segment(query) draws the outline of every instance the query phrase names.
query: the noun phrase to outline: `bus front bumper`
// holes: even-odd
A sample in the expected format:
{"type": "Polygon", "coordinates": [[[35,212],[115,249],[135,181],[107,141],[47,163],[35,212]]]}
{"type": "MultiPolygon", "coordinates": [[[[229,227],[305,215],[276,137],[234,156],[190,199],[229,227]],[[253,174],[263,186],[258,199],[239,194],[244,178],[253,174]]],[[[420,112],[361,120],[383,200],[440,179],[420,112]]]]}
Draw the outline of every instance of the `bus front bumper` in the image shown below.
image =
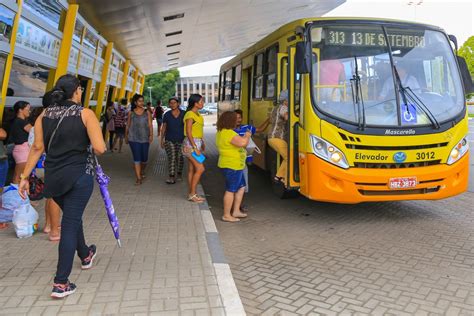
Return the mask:
{"type": "Polygon", "coordinates": [[[469,152],[465,156],[451,166],[444,164],[434,166],[411,168],[389,169],[369,169],[357,168],[341,169],[311,154],[307,154],[306,160],[308,173],[306,179],[308,179],[307,192],[301,192],[314,200],[338,203],[353,204],[363,202],[410,200],[433,200],[447,198],[467,191],[469,172],[469,152]],[[391,178],[402,178],[405,177],[416,177],[418,184],[415,188],[394,190],[389,188],[389,182],[391,178]]]}

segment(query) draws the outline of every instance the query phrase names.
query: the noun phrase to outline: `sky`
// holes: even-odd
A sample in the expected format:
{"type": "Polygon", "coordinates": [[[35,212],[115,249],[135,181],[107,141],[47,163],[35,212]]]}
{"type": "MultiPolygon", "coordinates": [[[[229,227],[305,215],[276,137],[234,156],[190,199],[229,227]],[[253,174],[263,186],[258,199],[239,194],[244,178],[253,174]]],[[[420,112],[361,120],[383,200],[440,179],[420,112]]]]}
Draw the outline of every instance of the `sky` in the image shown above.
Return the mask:
{"type": "MultiPolygon", "coordinates": [[[[326,16],[380,17],[407,20],[431,24],[441,27],[449,34],[454,34],[457,38],[460,47],[470,36],[474,35],[474,0],[384,0],[373,1],[363,0],[347,0],[345,3],[327,14],[326,16]]],[[[233,57],[230,57],[179,68],[181,77],[188,77],[218,75],[220,66],[233,57]]]]}

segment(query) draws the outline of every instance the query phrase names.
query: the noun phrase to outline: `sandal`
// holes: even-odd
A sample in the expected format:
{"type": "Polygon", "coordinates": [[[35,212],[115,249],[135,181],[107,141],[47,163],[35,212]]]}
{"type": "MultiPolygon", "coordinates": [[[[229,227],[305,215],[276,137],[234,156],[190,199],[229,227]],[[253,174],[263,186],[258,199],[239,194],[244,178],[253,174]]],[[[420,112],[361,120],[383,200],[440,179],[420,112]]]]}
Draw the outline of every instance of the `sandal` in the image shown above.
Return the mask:
{"type": "Polygon", "coordinates": [[[279,177],[275,176],[273,180],[275,181],[273,182],[280,183],[278,182],[283,182],[283,178],[281,177],[279,177]]]}
{"type": "Polygon", "coordinates": [[[49,238],[49,241],[54,242],[60,241],[60,235],[56,236],[51,236],[47,237],[49,238]]]}
{"type": "Polygon", "coordinates": [[[225,222],[233,223],[238,222],[240,222],[240,219],[238,218],[234,218],[231,220],[226,219],[223,217],[222,216],[222,221],[225,222]]]}
{"type": "Polygon", "coordinates": [[[166,180],[166,184],[174,184],[177,182],[175,180],[170,178],[171,179],[166,180]]]}
{"type": "Polygon", "coordinates": [[[188,201],[194,202],[197,203],[201,203],[205,201],[205,199],[196,194],[195,194],[191,196],[188,196],[188,201]]]}
{"type": "Polygon", "coordinates": [[[142,184],[142,180],[141,179],[137,179],[135,183],[135,186],[138,186],[142,184]]]}

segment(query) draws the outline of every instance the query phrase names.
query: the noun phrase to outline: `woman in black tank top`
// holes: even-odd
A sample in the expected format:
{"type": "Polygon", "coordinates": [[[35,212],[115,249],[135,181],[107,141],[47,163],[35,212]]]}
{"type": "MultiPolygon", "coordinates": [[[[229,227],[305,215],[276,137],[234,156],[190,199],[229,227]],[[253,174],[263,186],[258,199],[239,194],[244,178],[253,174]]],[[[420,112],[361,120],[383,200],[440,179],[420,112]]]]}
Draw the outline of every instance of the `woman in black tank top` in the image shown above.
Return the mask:
{"type": "Polygon", "coordinates": [[[75,292],[76,288],[75,284],[68,282],[71,271],[76,250],[82,262],[82,269],[90,269],[96,254],[96,245],[87,246],[84,237],[82,222],[82,216],[93,190],[94,181],[93,177],[92,150],[98,155],[103,154],[106,150],[99,123],[95,115],[91,110],[83,108],[80,103],[83,90],[78,79],[71,75],[63,75],[57,82],[52,92],[52,96],[54,105],[45,109],[36,122],[35,127],[35,140],[30,152],[24,173],[21,177],[19,193],[25,198],[29,188],[28,179],[42,153],[46,151],[45,170],[45,196],[54,200],[62,209],[61,233],[58,263],[51,296],[57,298],[62,298],[75,292]]]}

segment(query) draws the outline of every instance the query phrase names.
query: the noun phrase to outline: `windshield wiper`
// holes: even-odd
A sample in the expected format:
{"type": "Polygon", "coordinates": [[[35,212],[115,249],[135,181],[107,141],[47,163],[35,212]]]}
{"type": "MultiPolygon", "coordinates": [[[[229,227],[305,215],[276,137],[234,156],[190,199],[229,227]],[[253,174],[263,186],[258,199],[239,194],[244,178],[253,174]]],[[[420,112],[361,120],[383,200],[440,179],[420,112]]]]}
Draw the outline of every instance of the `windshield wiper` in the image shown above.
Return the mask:
{"type": "Polygon", "coordinates": [[[440,125],[433,113],[429,109],[423,102],[413,91],[409,86],[403,87],[398,71],[395,65],[393,65],[394,74],[397,82],[397,86],[400,94],[401,95],[408,114],[411,115],[409,108],[409,104],[408,101],[412,102],[414,106],[422,110],[431,122],[435,129],[439,129],[440,125]]]}
{"type": "Polygon", "coordinates": [[[366,125],[365,110],[365,105],[363,99],[362,93],[362,89],[360,83],[361,78],[359,74],[357,62],[357,58],[358,57],[354,56],[355,62],[355,73],[351,79],[350,78],[351,86],[352,96],[354,107],[357,107],[358,125],[361,130],[365,130],[364,129],[366,125]]]}

